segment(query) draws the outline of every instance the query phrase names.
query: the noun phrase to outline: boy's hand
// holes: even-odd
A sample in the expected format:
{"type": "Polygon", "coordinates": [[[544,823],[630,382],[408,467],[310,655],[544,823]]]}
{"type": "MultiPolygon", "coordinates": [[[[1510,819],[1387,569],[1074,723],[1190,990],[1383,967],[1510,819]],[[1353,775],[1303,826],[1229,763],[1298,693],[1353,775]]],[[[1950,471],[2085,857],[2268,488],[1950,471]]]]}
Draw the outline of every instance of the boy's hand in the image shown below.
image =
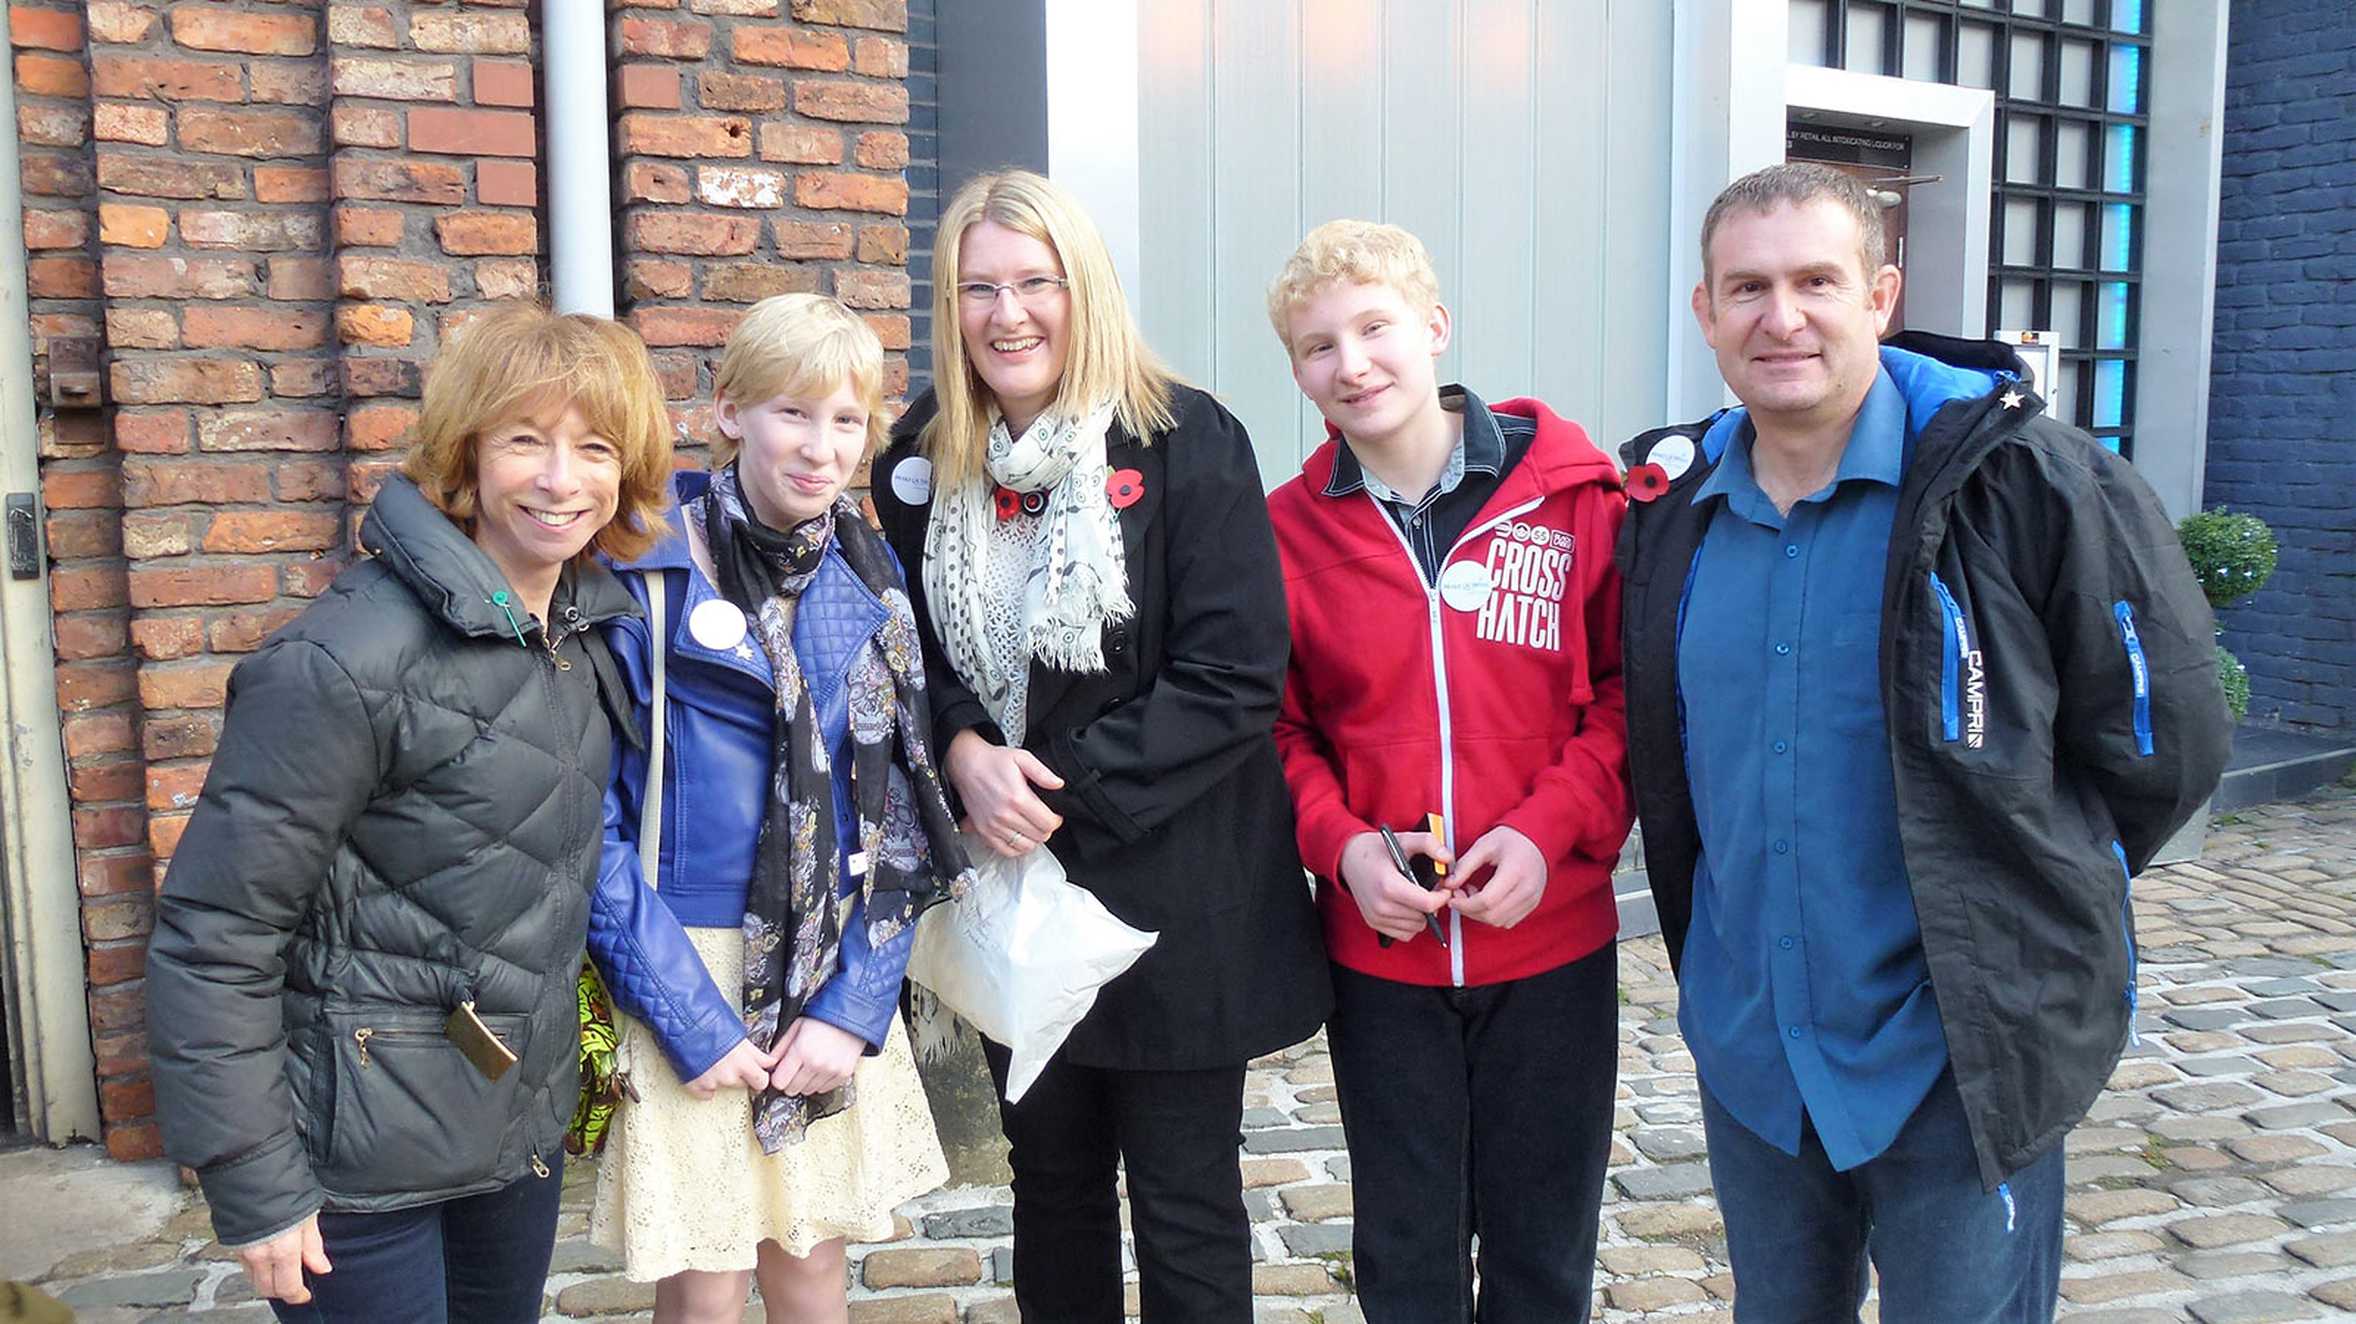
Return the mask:
{"type": "Polygon", "coordinates": [[[1541,851],[1517,829],[1501,824],[1484,834],[1458,861],[1451,875],[1469,881],[1482,867],[1493,868],[1494,872],[1485,880],[1456,893],[1451,902],[1465,918],[1510,930],[1537,907],[1548,881],[1548,865],[1541,851]]]}
{"type": "MultiPolygon", "coordinates": [[[[1398,942],[1411,940],[1424,932],[1426,918],[1447,904],[1455,870],[1441,880],[1441,888],[1428,891],[1396,870],[1378,833],[1357,834],[1346,844],[1339,861],[1342,880],[1368,926],[1398,942]]],[[[1411,859],[1422,855],[1448,864],[1453,859],[1439,838],[1427,832],[1395,833],[1403,852],[1411,859]]]]}
{"type": "Polygon", "coordinates": [[[969,814],[964,826],[1001,857],[1017,858],[1042,845],[1062,825],[1062,819],[1041,800],[1031,787],[1062,788],[1063,780],[1032,754],[1020,748],[997,745],[968,727],[953,737],[942,761],[943,769],[969,814]]]}

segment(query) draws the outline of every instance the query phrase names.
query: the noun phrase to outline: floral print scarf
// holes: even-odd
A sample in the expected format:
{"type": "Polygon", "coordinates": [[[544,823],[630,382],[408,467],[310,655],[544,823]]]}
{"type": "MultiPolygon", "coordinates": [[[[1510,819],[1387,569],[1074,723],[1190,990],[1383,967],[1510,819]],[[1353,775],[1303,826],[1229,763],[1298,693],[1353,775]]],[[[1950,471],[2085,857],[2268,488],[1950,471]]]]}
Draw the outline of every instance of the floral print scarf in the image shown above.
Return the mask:
{"type": "MultiPolygon", "coordinates": [[[[863,901],[870,945],[881,949],[933,904],[960,892],[971,873],[925,735],[930,719],[915,621],[881,538],[846,498],[784,533],[763,525],[745,504],[735,464],[717,471],[699,512],[722,596],[745,612],[772,669],[775,700],[773,768],[743,923],[746,960],[743,1011],[752,1043],[767,1052],[839,967],[842,928],[855,903],[863,901]],[[839,898],[840,861],[831,759],[791,637],[794,610],[830,545],[890,613],[884,625],[863,645],[848,670],[850,775],[859,841],[868,865],[856,894],[839,898]]],[[[809,1123],[850,1106],[854,1087],[849,1083],[824,1095],[794,1097],[766,1087],[755,1100],[754,1132],[768,1154],[800,1140],[809,1123]]]]}

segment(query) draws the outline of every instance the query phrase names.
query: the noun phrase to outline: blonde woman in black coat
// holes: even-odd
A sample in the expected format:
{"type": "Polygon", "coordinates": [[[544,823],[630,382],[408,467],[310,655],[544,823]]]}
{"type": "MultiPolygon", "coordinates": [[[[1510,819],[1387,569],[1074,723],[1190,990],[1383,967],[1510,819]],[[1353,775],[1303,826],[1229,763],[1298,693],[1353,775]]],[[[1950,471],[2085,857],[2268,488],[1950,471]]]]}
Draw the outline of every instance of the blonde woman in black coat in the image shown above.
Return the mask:
{"type": "MultiPolygon", "coordinates": [[[[878,516],[907,570],[927,653],[938,749],[971,828],[1006,857],[1046,848],[1119,918],[1160,938],[1129,972],[1112,982],[1020,1104],[1000,1107],[1014,1166],[1016,1297],[1026,1319],[1116,1321],[1123,1315],[1115,1162],[1125,1162],[1145,1318],[1248,1321],[1251,1253],[1238,1161],[1244,1064],[1315,1033],[1331,994],[1272,733],[1289,647],[1282,584],[1253,452],[1244,428],[1211,397],[1174,381],[1141,345],[1099,232],[1065,191],[1033,173],[1011,171],[970,181],[944,212],[936,256],[935,389],[912,406],[873,475],[878,516]]],[[[1003,1087],[1006,1052],[985,1045],[1003,1087]]]]}

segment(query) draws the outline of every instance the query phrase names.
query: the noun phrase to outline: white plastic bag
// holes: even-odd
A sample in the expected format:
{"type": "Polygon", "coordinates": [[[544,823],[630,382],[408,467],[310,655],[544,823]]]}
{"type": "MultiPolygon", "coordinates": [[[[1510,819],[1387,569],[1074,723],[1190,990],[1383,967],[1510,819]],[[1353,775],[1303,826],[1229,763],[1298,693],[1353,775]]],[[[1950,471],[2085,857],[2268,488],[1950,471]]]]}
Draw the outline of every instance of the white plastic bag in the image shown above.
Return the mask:
{"type": "Polygon", "coordinates": [[[1005,1088],[1008,1102],[1018,1102],[1093,1003],[1101,988],[1127,970],[1157,939],[1157,934],[1138,930],[1115,918],[1091,892],[1069,881],[1057,857],[1042,846],[1014,860],[996,855],[968,835],[969,856],[978,862],[975,879],[963,898],[931,907],[919,921],[906,974],[986,1037],[1008,1048],[1012,1057],[1005,1088]]]}

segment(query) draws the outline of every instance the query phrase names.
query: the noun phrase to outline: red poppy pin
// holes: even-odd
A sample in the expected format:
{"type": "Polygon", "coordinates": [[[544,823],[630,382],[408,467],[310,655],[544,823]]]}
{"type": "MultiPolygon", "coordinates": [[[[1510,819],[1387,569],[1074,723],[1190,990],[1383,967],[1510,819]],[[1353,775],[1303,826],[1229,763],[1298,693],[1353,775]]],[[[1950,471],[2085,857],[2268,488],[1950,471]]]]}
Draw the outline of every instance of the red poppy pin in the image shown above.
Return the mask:
{"type": "Polygon", "coordinates": [[[1013,520],[1021,513],[1022,503],[1020,494],[1007,486],[997,486],[994,492],[994,505],[996,517],[1001,522],[1013,520]]]}
{"type": "Polygon", "coordinates": [[[1642,463],[1629,468],[1625,478],[1625,488],[1631,499],[1640,502],[1650,502],[1664,493],[1670,485],[1670,480],[1666,472],[1658,464],[1642,463]]]}
{"type": "Polygon", "coordinates": [[[1111,506],[1116,510],[1125,509],[1134,504],[1142,497],[1144,489],[1143,477],[1139,469],[1125,468],[1111,472],[1107,480],[1106,488],[1111,506]]]}

